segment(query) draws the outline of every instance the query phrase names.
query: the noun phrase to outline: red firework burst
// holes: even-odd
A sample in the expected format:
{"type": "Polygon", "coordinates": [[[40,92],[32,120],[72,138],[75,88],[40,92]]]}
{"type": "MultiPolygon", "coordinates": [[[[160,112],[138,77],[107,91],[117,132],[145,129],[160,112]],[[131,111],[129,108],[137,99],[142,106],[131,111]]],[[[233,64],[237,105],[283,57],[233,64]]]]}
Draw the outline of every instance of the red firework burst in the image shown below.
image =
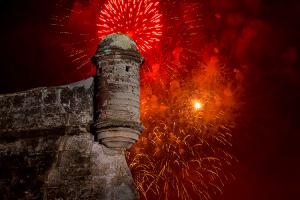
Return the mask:
{"type": "Polygon", "coordinates": [[[103,5],[98,18],[100,22],[96,25],[100,28],[98,30],[98,35],[100,39],[107,35],[111,33],[120,32],[128,35],[134,39],[137,44],[139,49],[143,52],[153,47],[159,41],[162,34],[161,15],[158,8],[159,1],[155,0],[146,0],[142,1],[134,0],[108,0],[106,4],[103,5]]]}

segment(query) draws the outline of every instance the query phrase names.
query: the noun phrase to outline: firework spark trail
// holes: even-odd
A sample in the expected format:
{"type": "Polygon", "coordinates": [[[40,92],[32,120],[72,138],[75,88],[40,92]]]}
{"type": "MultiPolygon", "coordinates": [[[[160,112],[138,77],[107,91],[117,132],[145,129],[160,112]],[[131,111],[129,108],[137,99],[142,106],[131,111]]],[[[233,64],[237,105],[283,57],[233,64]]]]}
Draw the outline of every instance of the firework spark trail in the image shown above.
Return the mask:
{"type": "MultiPolygon", "coordinates": [[[[231,166],[235,159],[230,153],[231,145],[231,133],[232,123],[224,117],[230,111],[225,108],[231,105],[217,106],[213,99],[218,95],[222,95],[225,87],[222,81],[212,81],[205,78],[200,78],[203,88],[198,88],[198,80],[199,76],[208,76],[205,72],[206,68],[199,68],[203,70],[195,77],[187,77],[181,84],[178,77],[171,82],[170,87],[165,90],[157,89],[162,87],[160,82],[152,86],[150,93],[142,87],[142,120],[146,128],[141,139],[132,149],[127,155],[136,183],[138,189],[142,194],[144,199],[212,199],[218,196],[222,192],[222,188],[229,179],[231,166]],[[207,93],[206,88],[213,83],[214,89],[206,99],[207,103],[203,104],[203,107],[196,110],[193,104],[193,99],[204,101],[203,96],[207,93]],[[141,165],[141,163],[147,163],[147,165],[141,165]],[[216,109],[209,109],[214,106],[216,109]],[[153,96],[159,96],[155,99],[153,96]]],[[[210,78],[218,80],[222,79],[222,73],[216,73],[210,78]]]]}
{"type": "Polygon", "coordinates": [[[139,49],[143,52],[152,48],[155,44],[159,42],[162,35],[161,15],[158,8],[160,2],[156,0],[145,0],[141,1],[133,0],[110,0],[105,4],[103,5],[98,18],[99,22],[97,25],[99,29],[98,32],[99,38],[103,38],[104,36],[112,33],[119,32],[127,34],[134,39],[137,44],[139,49]]]}
{"type": "Polygon", "coordinates": [[[50,20],[50,24],[52,27],[52,31],[57,32],[57,40],[64,49],[64,51],[70,60],[70,64],[75,67],[80,73],[80,77],[85,78],[89,76],[94,75],[95,71],[90,59],[95,52],[95,48],[99,42],[96,29],[96,14],[99,9],[99,5],[100,1],[96,0],[90,1],[88,5],[82,5],[76,1],[72,1],[60,0],[56,6],[56,10],[50,20]]]}

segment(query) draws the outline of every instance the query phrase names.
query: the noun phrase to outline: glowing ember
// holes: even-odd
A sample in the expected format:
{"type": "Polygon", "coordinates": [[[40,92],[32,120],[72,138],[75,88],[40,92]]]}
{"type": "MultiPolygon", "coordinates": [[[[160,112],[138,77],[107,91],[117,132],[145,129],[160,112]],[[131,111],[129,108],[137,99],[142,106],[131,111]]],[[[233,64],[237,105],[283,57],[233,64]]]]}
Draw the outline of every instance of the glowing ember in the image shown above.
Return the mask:
{"type": "Polygon", "coordinates": [[[98,29],[99,38],[103,38],[106,34],[107,35],[111,33],[120,32],[128,35],[133,38],[138,45],[139,49],[144,52],[147,50],[152,48],[159,41],[162,34],[161,15],[158,9],[159,1],[155,0],[109,0],[106,4],[105,3],[100,11],[98,29]]]}
{"type": "Polygon", "coordinates": [[[199,110],[203,108],[203,104],[202,106],[201,102],[195,102],[194,104],[194,108],[197,110],[199,110]]]}

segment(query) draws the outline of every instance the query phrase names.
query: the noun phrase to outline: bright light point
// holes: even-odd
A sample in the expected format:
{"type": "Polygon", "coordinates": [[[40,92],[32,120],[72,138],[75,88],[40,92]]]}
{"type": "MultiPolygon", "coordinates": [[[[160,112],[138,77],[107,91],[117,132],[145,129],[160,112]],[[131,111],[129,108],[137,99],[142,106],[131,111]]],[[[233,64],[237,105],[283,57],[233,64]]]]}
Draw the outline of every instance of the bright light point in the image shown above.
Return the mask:
{"type": "Polygon", "coordinates": [[[197,110],[199,110],[203,108],[203,105],[199,102],[195,102],[194,104],[194,108],[197,110]]]}

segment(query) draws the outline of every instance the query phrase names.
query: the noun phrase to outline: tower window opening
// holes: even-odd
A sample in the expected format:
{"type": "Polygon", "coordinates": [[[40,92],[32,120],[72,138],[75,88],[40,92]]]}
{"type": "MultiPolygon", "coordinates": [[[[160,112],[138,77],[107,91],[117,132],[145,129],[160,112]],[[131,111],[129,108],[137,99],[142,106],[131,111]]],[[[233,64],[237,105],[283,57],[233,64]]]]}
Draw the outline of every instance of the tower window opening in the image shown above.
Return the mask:
{"type": "Polygon", "coordinates": [[[126,66],[126,72],[129,72],[130,66],[126,66]]]}

